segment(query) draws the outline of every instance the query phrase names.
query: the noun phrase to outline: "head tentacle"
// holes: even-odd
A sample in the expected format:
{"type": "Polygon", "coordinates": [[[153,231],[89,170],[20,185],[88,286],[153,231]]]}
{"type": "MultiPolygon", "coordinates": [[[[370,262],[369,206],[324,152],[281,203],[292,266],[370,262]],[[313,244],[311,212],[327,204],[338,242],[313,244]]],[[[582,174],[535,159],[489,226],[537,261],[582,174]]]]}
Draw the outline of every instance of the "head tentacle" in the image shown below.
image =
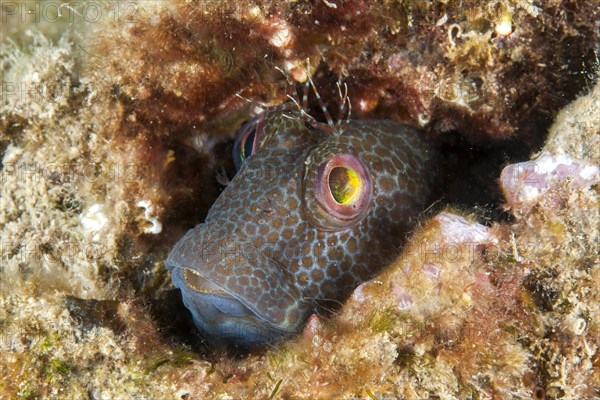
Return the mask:
{"type": "MultiPolygon", "coordinates": [[[[338,91],[339,103],[339,110],[337,120],[334,120],[322,98],[309,72],[309,61],[307,58],[307,70],[306,68],[307,79],[303,87],[301,100],[297,90],[293,90],[291,94],[287,94],[287,97],[300,113],[302,118],[313,128],[322,130],[329,133],[339,135],[343,134],[350,119],[351,113],[351,102],[348,93],[348,85],[344,82],[343,84],[344,88],[343,92],[339,81],[336,83],[338,91]],[[308,113],[308,96],[309,88],[311,88],[316,98],[322,113],[325,117],[326,123],[319,122],[316,118],[308,113]]],[[[286,79],[289,85],[295,88],[295,84],[287,74],[280,67],[275,67],[286,79]]]]}

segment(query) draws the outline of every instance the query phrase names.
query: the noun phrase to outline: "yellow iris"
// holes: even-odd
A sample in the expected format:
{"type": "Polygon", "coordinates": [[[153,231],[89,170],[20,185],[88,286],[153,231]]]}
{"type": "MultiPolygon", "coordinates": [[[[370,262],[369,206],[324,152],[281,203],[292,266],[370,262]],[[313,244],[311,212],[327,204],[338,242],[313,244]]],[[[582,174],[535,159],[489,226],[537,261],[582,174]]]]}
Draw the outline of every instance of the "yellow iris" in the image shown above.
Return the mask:
{"type": "Polygon", "coordinates": [[[343,167],[334,167],[329,174],[329,187],[332,195],[336,202],[344,205],[353,203],[358,198],[362,184],[361,178],[354,170],[343,167]]]}

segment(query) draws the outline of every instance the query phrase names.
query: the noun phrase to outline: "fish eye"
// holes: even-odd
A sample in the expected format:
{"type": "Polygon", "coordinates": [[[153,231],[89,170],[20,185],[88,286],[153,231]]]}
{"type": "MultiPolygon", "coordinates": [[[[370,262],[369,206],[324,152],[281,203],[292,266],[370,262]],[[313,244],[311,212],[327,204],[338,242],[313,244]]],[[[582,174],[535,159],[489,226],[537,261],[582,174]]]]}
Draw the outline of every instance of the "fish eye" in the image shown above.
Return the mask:
{"type": "Polygon", "coordinates": [[[264,113],[256,116],[248,122],[237,132],[233,149],[233,158],[236,171],[238,171],[245,160],[255,152],[259,146],[260,140],[263,135],[264,113]]]}
{"type": "Polygon", "coordinates": [[[309,219],[313,225],[326,230],[332,230],[350,227],[358,224],[369,211],[371,196],[371,185],[369,175],[365,166],[359,158],[351,154],[338,154],[321,163],[313,177],[314,187],[309,182],[305,192],[306,201],[317,206],[315,211],[310,211],[309,219]]]}
{"type": "Polygon", "coordinates": [[[339,204],[346,205],[353,204],[359,196],[362,183],[361,179],[357,172],[350,168],[346,167],[335,167],[330,171],[328,179],[329,190],[335,201],[339,204]]]}

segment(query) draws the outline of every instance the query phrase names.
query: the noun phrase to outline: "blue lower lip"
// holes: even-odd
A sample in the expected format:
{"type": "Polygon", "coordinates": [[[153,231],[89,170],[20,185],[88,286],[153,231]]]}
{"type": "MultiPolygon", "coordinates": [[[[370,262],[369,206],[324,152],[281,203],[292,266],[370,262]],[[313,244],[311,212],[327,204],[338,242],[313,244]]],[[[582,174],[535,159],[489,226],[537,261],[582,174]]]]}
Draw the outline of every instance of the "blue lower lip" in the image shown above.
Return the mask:
{"type": "MultiPolygon", "coordinates": [[[[183,268],[174,268],[172,272],[173,284],[181,290],[183,302],[192,315],[194,322],[198,329],[208,337],[217,338],[225,342],[232,342],[245,347],[261,346],[266,343],[273,342],[289,334],[290,333],[266,322],[254,313],[239,300],[223,291],[216,293],[207,290],[207,292],[195,290],[188,286],[183,278],[183,268]]],[[[205,282],[202,286],[206,288],[217,288],[211,283],[205,282]]]]}

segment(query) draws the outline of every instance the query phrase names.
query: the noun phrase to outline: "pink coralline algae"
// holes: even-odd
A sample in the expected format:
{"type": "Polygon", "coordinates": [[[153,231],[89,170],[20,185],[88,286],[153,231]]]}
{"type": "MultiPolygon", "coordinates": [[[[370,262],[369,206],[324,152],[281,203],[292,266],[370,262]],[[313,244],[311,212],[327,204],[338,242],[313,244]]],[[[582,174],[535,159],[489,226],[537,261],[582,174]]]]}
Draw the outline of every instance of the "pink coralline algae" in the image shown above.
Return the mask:
{"type": "Polygon", "coordinates": [[[391,291],[393,295],[397,302],[399,310],[404,310],[413,307],[413,298],[408,290],[402,286],[393,283],[391,291]]]}
{"type": "Polygon", "coordinates": [[[470,222],[462,216],[446,212],[443,212],[434,217],[434,221],[437,221],[441,230],[442,237],[449,242],[465,244],[470,242],[473,243],[485,243],[483,242],[497,243],[497,239],[494,238],[489,228],[476,222],[470,222]]]}
{"type": "MultiPolygon", "coordinates": [[[[459,215],[448,212],[441,212],[430,221],[435,227],[433,236],[426,235],[418,248],[412,248],[404,258],[417,257],[418,263],[408,263],[402,268],[403,274],[391,280],[390,293],[400,311],[408,310],[414,307],[420,308],[423,304],[416,304],[422,301],[432,302],[427,296],[415,295],[414,287],[429,287],[432,294],[439,295],[450,276],[463,276],[465,265],[475,258],[480,258],[482,249],[498,245],[499,241],[492,229],[478,223],[470,221],[459,215]],[[421,283],[417,284],[414,279],[419,276],[424,278],[417,278],[421,283]]],[[[354,299],[359,301],[364,299],[363,288],[359,287],[355,292],[354,299]]]]}
{"type": "Polygon", "coordinates": [[[531,160],[506,166],[501,173],[500,182],[508,202],[513,205],[524,205],[534,203],[537,198],[546,193],[553,183],[569,179],[572,186],[583,188],[600,182],[600,168],[595,165],[589,165],[573,159],[566,154],[552,155],[544,151],[540,156],[531,160]]]}

